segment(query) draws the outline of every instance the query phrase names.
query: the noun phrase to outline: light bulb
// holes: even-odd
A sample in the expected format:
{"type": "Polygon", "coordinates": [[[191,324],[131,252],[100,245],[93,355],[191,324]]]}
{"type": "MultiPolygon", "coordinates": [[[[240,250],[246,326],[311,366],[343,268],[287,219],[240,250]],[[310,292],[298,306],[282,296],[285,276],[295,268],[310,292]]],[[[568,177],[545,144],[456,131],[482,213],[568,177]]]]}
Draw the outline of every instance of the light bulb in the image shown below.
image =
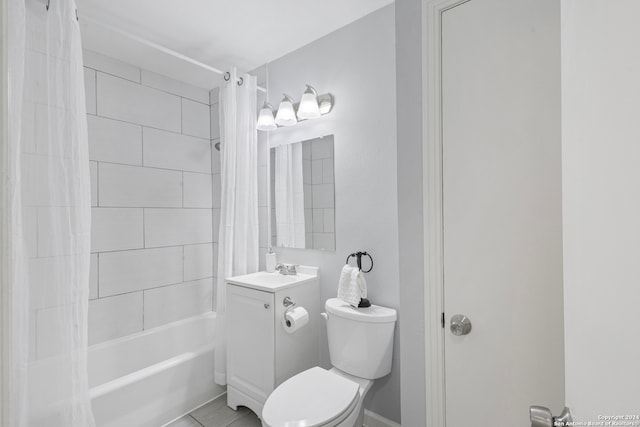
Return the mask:
{"type": "Polygon", "coordinates": [[[307,84],[307,88],[304,93],[300,102],[298,110],[297,115],[299,119],[314,119],[320,117],[320,112],[318,102],[317,93],[315,89],[311,86],[307,84]]]}
{"type": "Polygon", "coordinates": [[[289,126],[297,124],[297,120],[293,105],[293,101],[288,95],[284,94],[284,97],[281,102],[278,109],[275,119],[275,124],[282,126],[289,126]]]}
{"type": "Polygon", "coordinates": [[[263,131],[268,131],[273,130],[277,128],[274,118],[273,113],[273,109],[271,105],[265,101],[263,106],[259,113],[256,129],[263,131]]]}

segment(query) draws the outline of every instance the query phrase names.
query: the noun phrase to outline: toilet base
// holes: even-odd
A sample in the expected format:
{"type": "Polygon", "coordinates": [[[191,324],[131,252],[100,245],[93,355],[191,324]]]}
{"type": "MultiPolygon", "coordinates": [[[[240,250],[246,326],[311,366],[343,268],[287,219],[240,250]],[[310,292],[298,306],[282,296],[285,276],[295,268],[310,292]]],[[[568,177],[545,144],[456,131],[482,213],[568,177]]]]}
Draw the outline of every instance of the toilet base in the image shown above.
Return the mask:
{"type": "Polygon", "coordinates": [[[348,417],[340,423],[334,427],[362,427],[364,418],[364,400],[367,393],[373,384],[373,380],[370,380],[353,376],[346,373],[334,367],[329,371],[355,382],[359,385],[359,393],[358,402],[356,406],[348,417]]]}

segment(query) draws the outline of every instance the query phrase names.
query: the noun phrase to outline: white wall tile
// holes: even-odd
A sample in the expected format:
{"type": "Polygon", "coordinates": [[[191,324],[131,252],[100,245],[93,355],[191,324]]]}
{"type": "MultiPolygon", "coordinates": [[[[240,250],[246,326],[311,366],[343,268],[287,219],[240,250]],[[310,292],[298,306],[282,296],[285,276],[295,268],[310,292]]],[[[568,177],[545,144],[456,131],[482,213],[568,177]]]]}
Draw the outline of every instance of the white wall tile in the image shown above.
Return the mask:
{"type": "Polygon", "coordinates": [[[143,237],[143,208],[92,208],[92,215],[91,246],[91,252],[103,252],[142,248],[144,246],[143,237]]]}
{"type": "Polygon", "coordinates": [[[323,212],[324,232],[334,233],[335,231],[335,209],[324,209],[323,212]]]}
{"type": "Polygon", "coordinates": [[[86,110],[87,114],[96,115],[96,73],[94,69],[84,68],[84,82],[85,88],[86,110]]]}
{"type": "Polygon", "coordinates": [[[205,174],[184,172],[183,177],[184,194],[183,205],[186,208],[212,208],[212,179],[210,174],[205,174]]]}
{"type": "Polygon", "coordinates": [[[304,210],[305,220],[305,229],[306,233],[311,233],[313,230],[313,209],[309,208],[305,208],[304,210]]]}
{"type": "Polygon", "coordinates": [[[183,282],[183,247],[166,247],[166,248],[144,249],[138,250],[101,253],[99,257],[99,293],[100,297],[137,291],[153,287],[183,282]]]}
{"type": "Polygon", "coordinates": [[[324,159],[323,162],[323,183],[333,183],[334,181],[334,162],[333,158],[329,159],[324,159]]]}
{"type": "Polygon", "coordinates": [[[88,337],[90,345],[128,335],[143,330],[143,297],[142,292],[137,292],[89,301],[88,331],[88,337]]]}
{"type": "Polygon", "coordinates": [[[202,138],[211,139],[210,113],[209,105],[183,98],[182,101],[182,133],[202,138]]]}
{"type": "Polygon", "coordinates": [[[90,160],[137,165],[142,165],[142,128],[141,126],[107,118],[88,116],[89,153],[90,160]]]}
{"type": "Polygon", "coordinates": [[[162,91],[137,84],[127,80],[98,72],[97,79],[97,115],[143,125],[177,132],[181,132],[181,98],[162,91]]]}
{"type": "Polygon", "coordinates": [[[116,207],[182,207],[182,172],[148,168],[101,163],[98,169],[99,182],[98,195],[99,206],[116,207]]]}
{"type": "Polygon", "coordinates": [[[131,65],[110,57],[105,56],[96,52],[88,50],[83,50],[83,62],[84,66],[116,76],[139,83],[141,82],[140,69],[131,65]]]}
{"type": "Polygon", "coordinates": [[[145,291],[144,300],[144,325],[145,329],[156,327],[171,322],[204,313],[212,310],[213,286],[213,280],[211,278],[158,288],[145,291]]]}
{"type": "Polygon", "coordinates": [[[324,230],[324,213],[322,209],[312,209],[313,220],[312,218],[313,224],[312,231],[316,233],[319,232],[323,232],[324,230]]]}
{"type": "Polygon", "coordinates": [[[221,206],[221,174],[212,174],[212,204],[214,209],[219,209],[221,206]]]}
{"type": "Polygon", "coordinates": [[[169,77],[146,70],[142,70],[142,84],[151,87],[200,102],[209,105],[209,90],[201,88],[176,80],[169,77]]]}
{"type": "Polygon", "coordinates": [[[144,215],[145,233],[145,247],[153,247],[188,244],[207,243],[212,242],[212,211],[209,209],[145,209],[144,215]]]}
{"type": "Polygon", "coordinates": [[[219,109],[219,105],[216,99],[216,103],[212,103],[210,107],[210,120],[211,124],[210,137],[212,139],[220,139],[220,130],[219,109]]]}
{"type": "Polygon", "coordinates": [[[333,138],[322,138],[314,141],[311,145],[311,156],[312,160],[325,159],[329,158],[333,158],[333,138]]]}
{"type": "MultiPolygon", "coordinates": [[[[219,233],[220,219],[221,210],[219,209],[214,209],[212,210],[213,220],[213,240],[214,242],[218,242],[219,233]]],[[[213,258],[216,259],[218,258],[213,258]]]]}
{"type": "Polygon", "coordinates": [[[309,160],[303,159],[303,183],[306,184],[311,184],[312,182],[312,165],[311,160],[309,160]]]}
{"type": "Polygon", "coordinates": [[[333,184],[321,184],[312,186],[313,208],[334,208],[334,188],[333,184]]]}
{"type": "Polygon", "coordinates": [[[208,243],[207,244],[191,245],[184,246],[184,281],[190,281],[203,278],[213,277],[213,245],[208,243]]]}
{"type": "Polygon", "coordinates": [[[323,160],[321,159],[319,160],[313,160],[311,163],[311,172],[312,170],[311,177],[311,183],[314,184],[322,184],[323,182],[323,160]]]}
{"type": "Polygon", "coordinates": [[[219,87],[215,87],[209,91],[209,97],[210,95],[209,102],[210,105],[219,103],[219,87]]]}
{"type": "Polygon", "coordinates": [[[219,142],[219,138],[218,140],[213,140],[212,143],[212,152],[211,173],[214,174],[220,174],[221,172],[220,155],[220,151],[215,148],[215,143],[219,142]]]}
{"type": "Polygon", "coordinates": [[[203,139],[155,129],[148,128],[144,128],[143,132],[144,150],[144,165],[149,166],[170,169],[204,173],[211,173],[211,145],[209,139],[203,139]]]}
{"type": "Polygon", "coordinates": [[[96,162],[90,162],[90,169],[91,191],[91,206],[94,207],[98,205],[98,166],[96,162]]]}
{"type": "Polygon", "coordinates": [[[98,298],[98,254],[91,254],[90,263],[89,297],[90,300],[98,298]]]}

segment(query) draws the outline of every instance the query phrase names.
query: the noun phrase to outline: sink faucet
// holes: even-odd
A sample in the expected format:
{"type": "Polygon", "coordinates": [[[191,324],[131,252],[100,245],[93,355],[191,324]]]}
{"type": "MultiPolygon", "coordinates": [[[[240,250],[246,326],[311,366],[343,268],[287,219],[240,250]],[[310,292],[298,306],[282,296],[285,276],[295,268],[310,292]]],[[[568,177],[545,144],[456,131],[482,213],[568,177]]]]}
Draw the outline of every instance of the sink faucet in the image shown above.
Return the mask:
{"type": "Polygon", "coordinates": [[[276,265],[275,270],[279,272],[280,274],[285,275],[297,275],[297,271],[296,269],[297,265],[289,264],[284,264],[280,263],[276,265]]]}

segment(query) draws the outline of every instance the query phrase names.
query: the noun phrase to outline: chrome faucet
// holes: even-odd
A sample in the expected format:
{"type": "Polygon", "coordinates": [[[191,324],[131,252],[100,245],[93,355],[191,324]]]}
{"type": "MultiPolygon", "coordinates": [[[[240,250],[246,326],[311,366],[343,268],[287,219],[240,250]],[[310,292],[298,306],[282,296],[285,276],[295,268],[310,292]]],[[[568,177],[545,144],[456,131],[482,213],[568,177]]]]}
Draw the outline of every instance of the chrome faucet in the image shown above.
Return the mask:
{"type": "Polygon", "coordinates": [[[284,264],[280,263],[276,265],[275,270],[279,272],[280,274],[285,275],[297,275],[297,270],[295,269],[299,266],[291,264],[284,264]]]}

